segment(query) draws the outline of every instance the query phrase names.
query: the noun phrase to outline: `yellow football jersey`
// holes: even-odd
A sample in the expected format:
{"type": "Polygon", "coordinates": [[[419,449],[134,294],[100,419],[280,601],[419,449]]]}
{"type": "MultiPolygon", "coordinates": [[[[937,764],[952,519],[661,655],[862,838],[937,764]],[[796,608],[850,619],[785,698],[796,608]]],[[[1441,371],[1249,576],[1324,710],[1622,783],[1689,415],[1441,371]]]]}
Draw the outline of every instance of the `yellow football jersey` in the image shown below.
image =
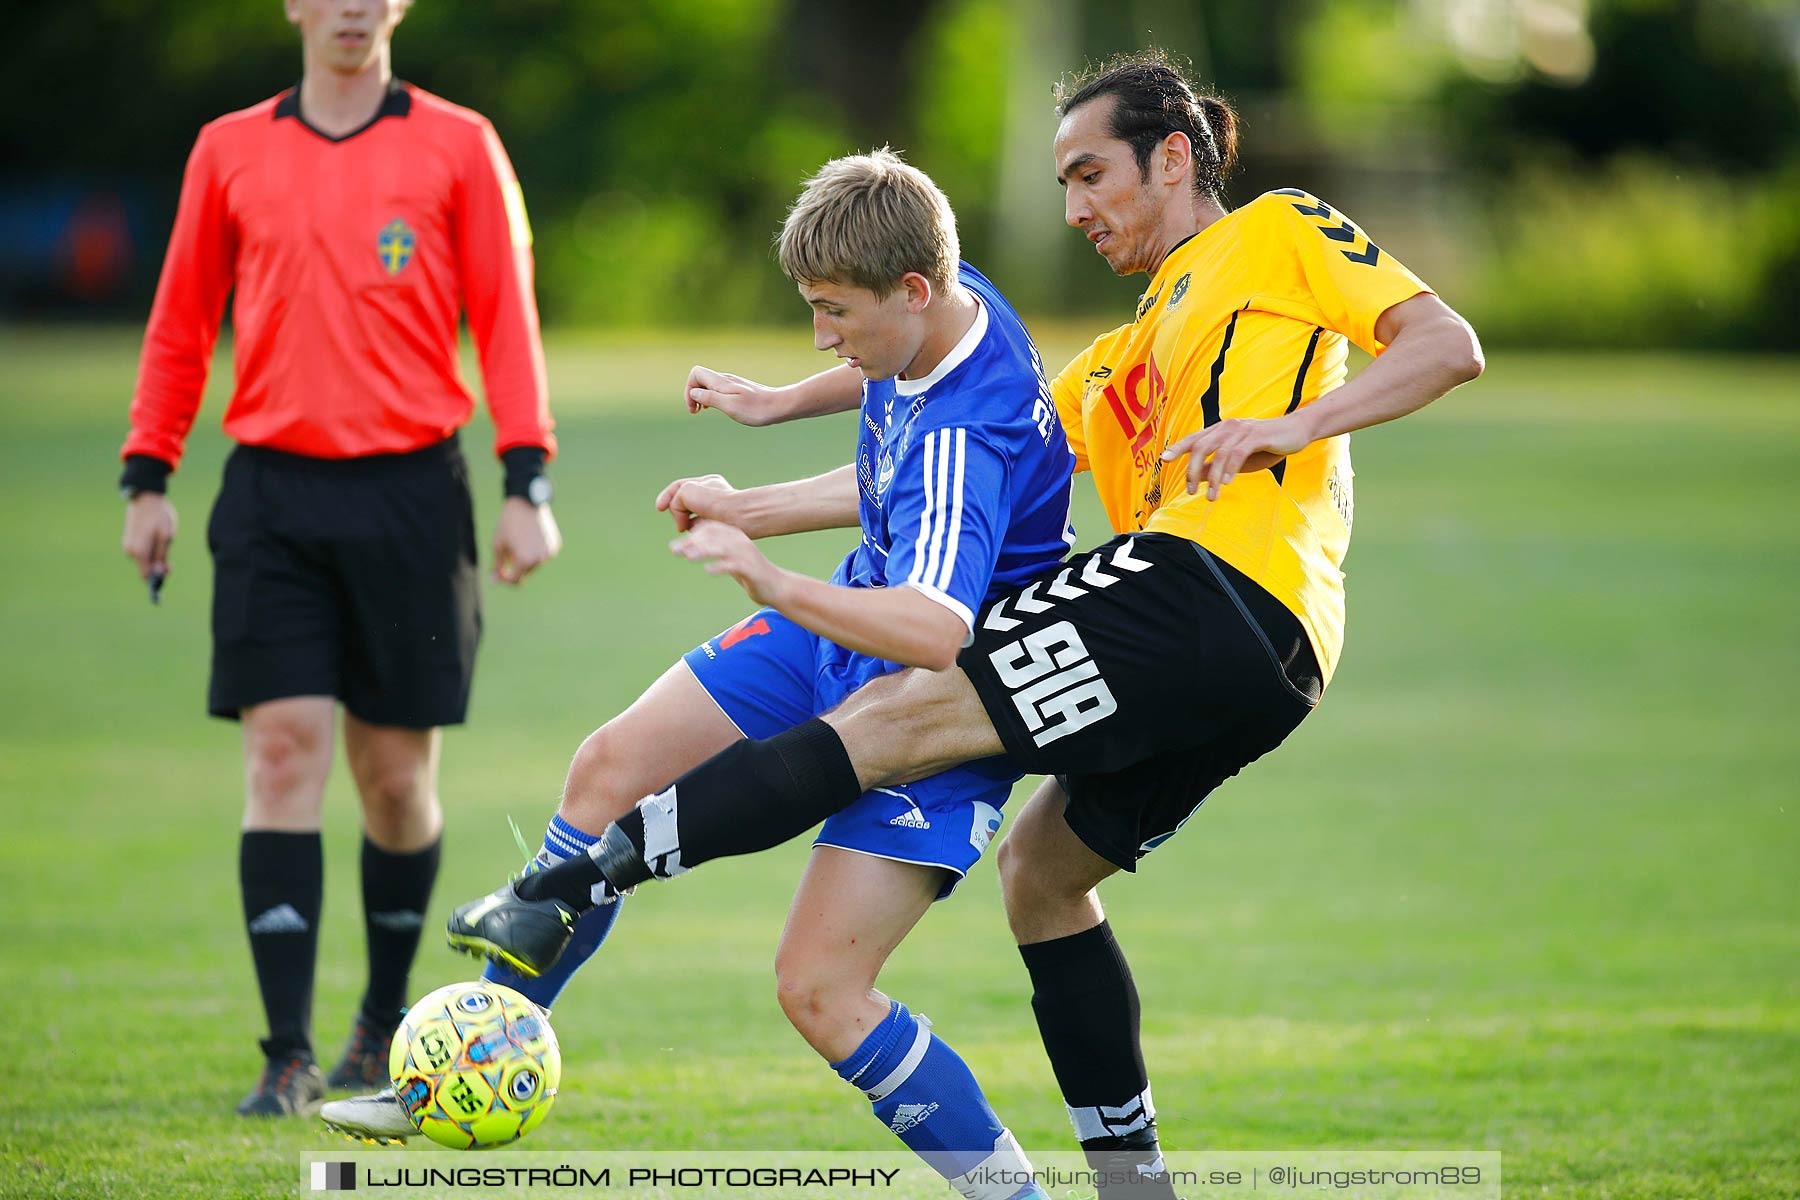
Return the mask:
{"type": "Polygon", "coordinates": [[[1266,193],[1178,245],[1154,275],[1132,322],[1100,337],[1056,378],[1053,392],[1080,470],[1089,469],[1115,531],[1156,531],[1194,540],[1254,580],[1294,612],[1308,633],[1326,681],[1333,672],[1343,640],[1344,602],[1341,566],[1349,540],[1354,509],[1348,435],[1317,441],[1271,470],[1240,474],[1213,502],[1185,490],[1186,459],[1164,464],[1159,457],[1170,442],[1225,418],[1273,418],[1318,400],[1345,381],[1348,342],[1379,354],[1373,328],[1384,310],[1430,289],[1335,210],[1299,190],[1266,193]]]}

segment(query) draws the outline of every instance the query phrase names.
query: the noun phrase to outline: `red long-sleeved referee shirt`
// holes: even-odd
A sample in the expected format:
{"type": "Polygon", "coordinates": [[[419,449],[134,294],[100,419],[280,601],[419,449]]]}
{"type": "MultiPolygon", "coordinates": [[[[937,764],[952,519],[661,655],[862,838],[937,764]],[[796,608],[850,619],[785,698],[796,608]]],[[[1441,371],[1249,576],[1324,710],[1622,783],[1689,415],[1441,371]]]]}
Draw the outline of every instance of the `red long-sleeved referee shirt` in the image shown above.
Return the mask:
{"type": "Polygon", "coordinates": [[[516,178],[493,128],[483,116],[397,82],[370,125],[334,141],[300,119],[297,89],[205,125],[187,163],[177,216],[148,325],[123,455],[147,455],[176,466],[200,402],[226,298],[234,287],[235,382],[223,429],[233,440],[308,456],[334,459],[413,450],[442,440],[468,420],[474,404],[457,366],[458,314],[463,308],[479,352],[499,452],[522,446],[554,451],[535,301],[529,227],[516,178]]]}

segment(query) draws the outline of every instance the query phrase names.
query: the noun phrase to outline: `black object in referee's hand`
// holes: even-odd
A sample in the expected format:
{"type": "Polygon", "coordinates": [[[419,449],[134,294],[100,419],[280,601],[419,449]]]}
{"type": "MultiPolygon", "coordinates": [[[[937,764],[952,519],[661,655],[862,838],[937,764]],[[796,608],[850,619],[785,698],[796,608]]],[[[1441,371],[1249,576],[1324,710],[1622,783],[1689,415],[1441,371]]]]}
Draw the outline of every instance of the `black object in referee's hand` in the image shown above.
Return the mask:
{"type": "Polygon", "coordinates": [[[147,577],[147,585],[150,602],[154,605],[160,604],[160,595],[166,576],[166,572],[162,567],[152,568],[147,577]]]}

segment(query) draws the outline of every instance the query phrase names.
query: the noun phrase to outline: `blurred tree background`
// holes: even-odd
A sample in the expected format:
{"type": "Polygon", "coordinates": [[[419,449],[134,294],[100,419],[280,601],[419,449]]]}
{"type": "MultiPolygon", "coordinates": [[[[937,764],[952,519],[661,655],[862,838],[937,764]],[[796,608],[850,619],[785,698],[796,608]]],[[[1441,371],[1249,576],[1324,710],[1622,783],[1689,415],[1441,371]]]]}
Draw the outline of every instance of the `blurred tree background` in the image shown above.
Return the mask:
{"type": "MultiPolygon", "coordinates": [[[[562,325],[699,325],[799,318],[800,309],[769,255],[771,237],[800,182],[826,157],[889,143],[942,183],[959,213],[966,256],[988,268],[1028,313],[1116,313],[1133,291],[1061,226],[1061,198],[1050,167],[1051,85],[1067,69],[1152,42],[1192,61],[1197,75],[1240,108],[1244,157],[1231,197],[1239,203],[1270,187],[1303,186],[1343,207],[1475,320],[1490,344],[1800,349],[1790,316],[1800,298],[1800,4],[1787,0],[921,0],[853,6],[833,0],[417,0],[395,40],[397,74],[491,117],[511,152],[533,214],[545,321],[562,325]]],[[[14,116],[0,133],[0,313],[11,319],[137,319],[146,311],[189,145],[205,120],[265,98],[298,78],[299,46],[276,0],[98,0],[82,5],[36,2],[15,12],[0,100],[14,116]]]]}

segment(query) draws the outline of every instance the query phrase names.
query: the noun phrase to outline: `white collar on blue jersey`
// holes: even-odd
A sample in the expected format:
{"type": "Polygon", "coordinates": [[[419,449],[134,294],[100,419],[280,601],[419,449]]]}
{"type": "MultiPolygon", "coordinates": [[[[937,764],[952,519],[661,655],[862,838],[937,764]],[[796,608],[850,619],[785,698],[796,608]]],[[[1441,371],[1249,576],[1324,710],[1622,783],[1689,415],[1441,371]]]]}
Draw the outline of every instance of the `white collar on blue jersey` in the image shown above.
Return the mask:
{"type": "Polygon", "coordinates": [[[901,396],[916,396],[926,391],[952,371],[970,356],[983,339],[988,327],[988,316],[985,306],[973,290],[965,289],[977,306],[977,316],[970,328],[954,347],[926,377],[914,380],[895,378],[895,392],[901,396]]]}

